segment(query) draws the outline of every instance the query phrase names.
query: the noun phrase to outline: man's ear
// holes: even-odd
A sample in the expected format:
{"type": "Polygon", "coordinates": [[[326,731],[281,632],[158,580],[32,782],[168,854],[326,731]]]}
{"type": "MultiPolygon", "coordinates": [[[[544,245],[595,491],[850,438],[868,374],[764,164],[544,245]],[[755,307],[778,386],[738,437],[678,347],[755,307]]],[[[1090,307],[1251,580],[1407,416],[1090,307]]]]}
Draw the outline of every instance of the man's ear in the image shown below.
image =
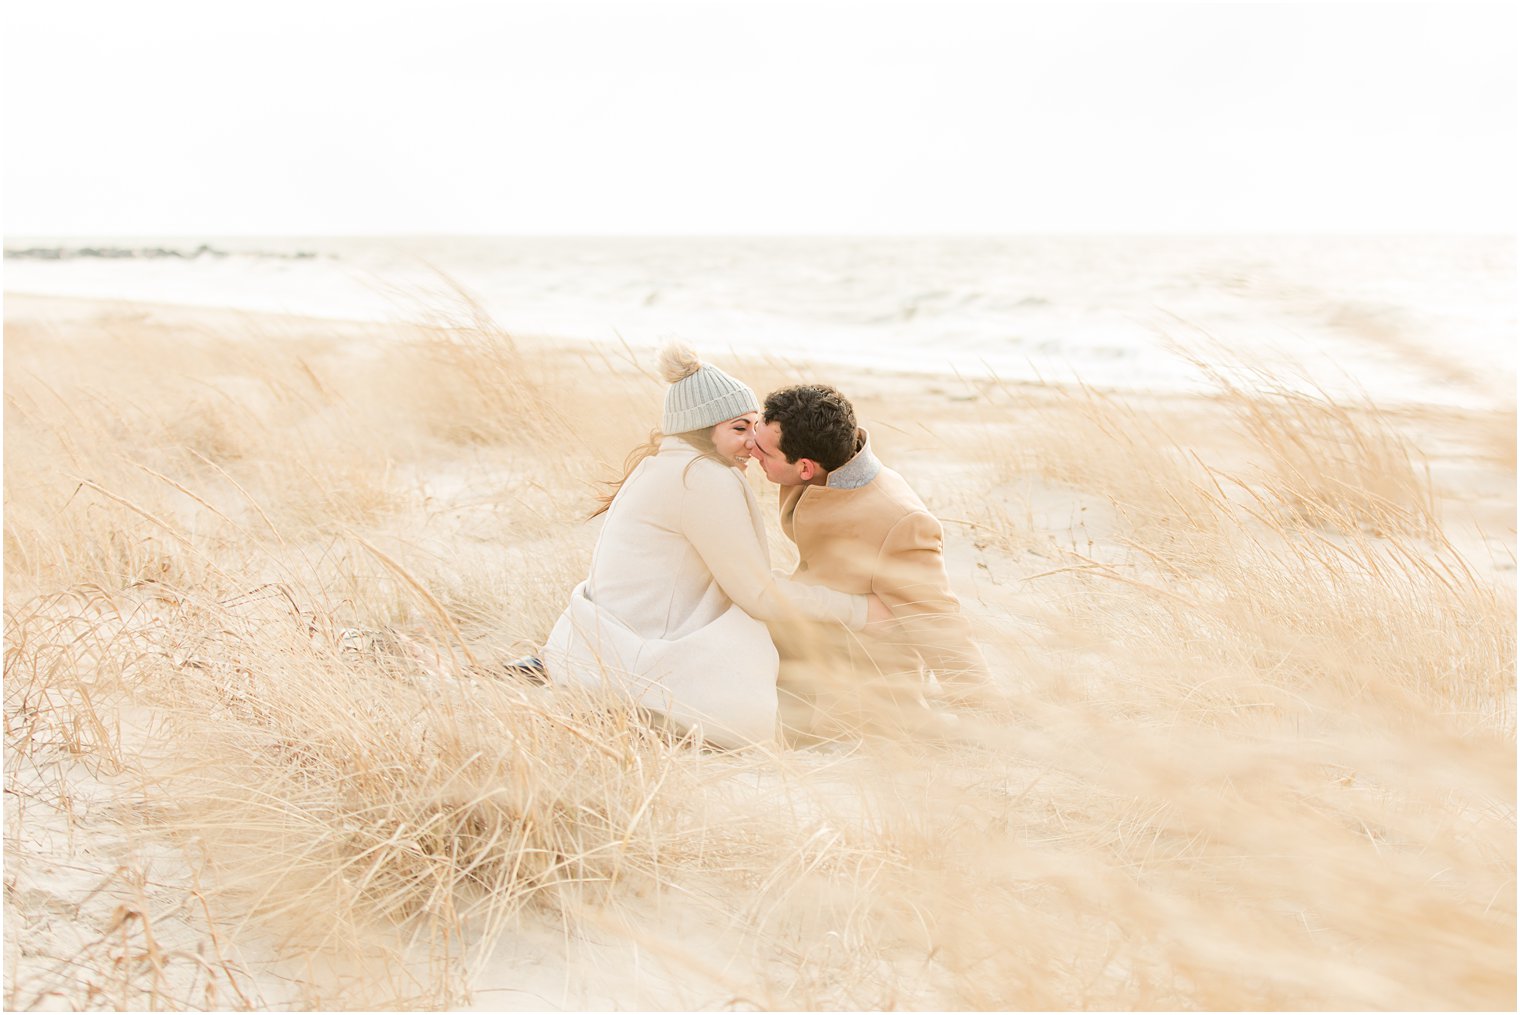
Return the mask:
{"type": "Polygon", "coordinates": [[[798,473],[800,478],[805,482],[810,482],[820,471],[817,463],[809,459],[803,458],[798,460],[798,473]]]}

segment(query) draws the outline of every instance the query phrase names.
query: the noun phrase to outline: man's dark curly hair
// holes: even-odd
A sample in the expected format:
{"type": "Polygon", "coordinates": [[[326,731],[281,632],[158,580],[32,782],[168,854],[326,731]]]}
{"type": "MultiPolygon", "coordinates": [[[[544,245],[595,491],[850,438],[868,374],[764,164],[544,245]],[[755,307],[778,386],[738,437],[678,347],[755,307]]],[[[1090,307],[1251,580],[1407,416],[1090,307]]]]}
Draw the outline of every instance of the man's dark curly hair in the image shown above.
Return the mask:
{"type": "Polygon", "coordinates": [[[790,464],[804,457],[815,461],[825,470],[831,471],[844,465],[856,452],[856,417],[851,403],[836,389],[828,385],[808,384],[789,387],[770,393],[764,401],[763,421],[779,423],[781,430],[779,448],[790,464]]]}

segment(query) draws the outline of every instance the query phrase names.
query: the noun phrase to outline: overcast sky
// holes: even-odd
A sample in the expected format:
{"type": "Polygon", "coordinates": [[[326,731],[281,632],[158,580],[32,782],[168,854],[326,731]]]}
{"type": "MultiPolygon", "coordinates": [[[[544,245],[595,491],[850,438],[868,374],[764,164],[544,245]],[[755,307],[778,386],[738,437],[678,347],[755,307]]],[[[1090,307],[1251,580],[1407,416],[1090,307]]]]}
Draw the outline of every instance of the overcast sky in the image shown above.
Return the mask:
{"type": "Polygon", "coordinates": [[[1514,232],[1518,208],[1516,5],[1337,3],[848,3],[434,0],[219,0],[38,0],[4,5],[4,228],[7,236],[145,234],[799,234],[1091,232],[1514,232]]]}

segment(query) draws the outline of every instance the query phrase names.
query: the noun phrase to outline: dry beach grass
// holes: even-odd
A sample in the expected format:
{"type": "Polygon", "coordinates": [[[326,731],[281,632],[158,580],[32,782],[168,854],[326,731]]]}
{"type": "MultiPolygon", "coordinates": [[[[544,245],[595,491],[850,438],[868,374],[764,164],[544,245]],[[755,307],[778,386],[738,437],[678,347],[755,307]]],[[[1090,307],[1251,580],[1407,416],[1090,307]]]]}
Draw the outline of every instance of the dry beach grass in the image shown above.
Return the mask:
{"type": "Polygon", "coordinates": [[[854,396],[879,445],[946,521],[950,569],[1011,704],[960,719],[935,739],[883,736],[810,750],[718,754],[648,729],[627,711],[489,676],[488,663],[537,646],[589,562],[593,493],[655,418],[660,388],[634,356],[508,336],[464,301],[410,328],[10,297],[5,324],[5,995],[6,1007],[177,1008],[1512,1008],[1515,1004],[1515,415],[1381,408],[1212,360],[1213,396],[1140,397],[1039,385],[941,381],[760,361],[725,364],[759,388],[824,375],[854,396]]]}

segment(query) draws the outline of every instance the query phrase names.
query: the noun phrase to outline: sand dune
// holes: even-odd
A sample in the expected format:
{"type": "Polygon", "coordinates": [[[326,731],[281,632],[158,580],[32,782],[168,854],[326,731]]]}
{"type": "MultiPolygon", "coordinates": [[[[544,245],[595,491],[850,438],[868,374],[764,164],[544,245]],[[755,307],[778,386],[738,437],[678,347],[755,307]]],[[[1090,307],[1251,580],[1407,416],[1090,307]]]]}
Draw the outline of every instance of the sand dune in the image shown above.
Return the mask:
{"type": "Polygon", "coordinates": [[[926,377],[781,360],[722,363],[757,388],[824,378],[853,396],[881,451],[945,521],[950,572],[1008,698],[1007,707],[952,711],[933,737],[880,734],[808,750],[714,753],[650,730],[626,711],[489,676],[489,662],[536,648],[590,559],[593,493],[656,419],[661,388],[636,356],[503,333],[463,302],[416,328],[166,306],[8,296],[5,309],[5,999],[8,1008],[778,1008],[782,1009],[1513,1008],[1515,1003],[1515,413],[1336,401],[1245,365],[1211,357],[1212,393],[1165,396],[926,377]]]}

